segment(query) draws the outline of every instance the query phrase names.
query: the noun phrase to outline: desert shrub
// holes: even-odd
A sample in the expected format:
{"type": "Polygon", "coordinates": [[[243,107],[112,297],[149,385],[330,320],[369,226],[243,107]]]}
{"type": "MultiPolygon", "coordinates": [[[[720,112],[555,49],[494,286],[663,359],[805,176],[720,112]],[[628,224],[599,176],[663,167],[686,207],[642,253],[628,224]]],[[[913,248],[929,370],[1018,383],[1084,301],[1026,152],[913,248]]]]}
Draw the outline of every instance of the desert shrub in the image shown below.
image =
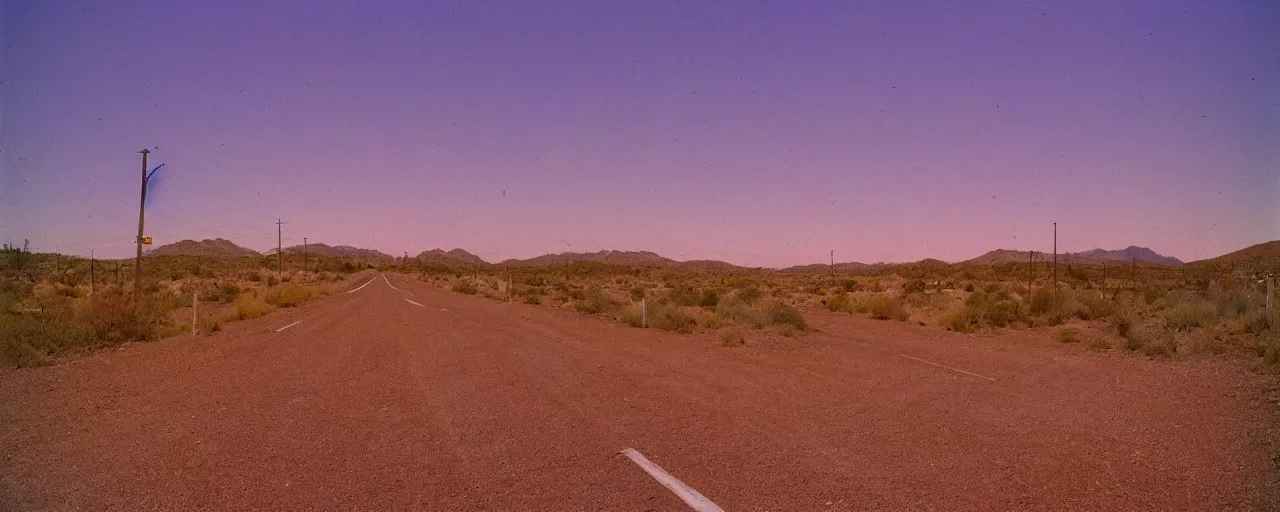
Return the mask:
{"type": "Polygon", "coordinates": [[[775,329],[777,333],[785,337],[792,337],[796,333],[798,329],[794,325],[790,324],[778,324],[775,329]]]}
{"type": "Polygon", "coordinates": [[[916,279],[916,280],[907,281],[903,286],[903,294],[921,293],[924,292],[927,286],[923,280],[916,279]]]}
{"type": "Polygon", "coordinates": [[[25,366],[35,366],[47,362],[50,357],[70,348],[91,345],[94,341],[92,329],[66,312],[31,315],[13,315],[0,312],[0,358],[6,365],[25,366]]]}
{"type": "Polygon", "coordinates": [[[639,301],[645,298],[646,294],[645,288],[637,286],[630,289],[630,294],[633,301],[639,301]]]}
{"type": "Polygon", "coordinates": [[[1128,310],[1118,311],[1114,316],[1111,316],[1111,327],[1116,329],[1116,334],[1120,334],[1120,338],[1128,338],[1133,329],[1134,321],[1134,314],[1128,310]]]}
{"type": "Polygon", "coordinates": [[[748,287],[740,289],[735,294],[737,298],[747,304],[752,304],[756,301],[763,295],[760,289],[754,286],[748,286],[748,287]]]}
{"type": "Polygon", "coordinates": [[[1267,331],[1271,326],[1264,309],[1254,309],[1244,315],[1243,324],[1246,331],[1255,335],[1259,335],[1267,331]]]}
{"type": "Polygon", "coordinates": [[[1202,300],[1186,300],[1179,303],[1164,312],[1165,321],[1170,328],[1179,331],[1186,332],[1198,328],[1208,326],[1216,321],[1217,309],[1211,304],[1202,300]]]}
{"type": "Polygon", "coordinates": [[[717,306],[715,314],[723,321],[728,322],[739,322],[748,324],[756,328],[761,328],[769,323],[766,313],[751,308],[744,302],[735,298],[723,301],[717,306]]]}
{"type": "Polygon", "coordinates": [[[823,287],[818,283],[812,283],[806,286],[802,289],[806,293],[816,295],[821,295],[825,293],[823,287]]]}
{"type": "Polygon", "coordinates": [[[107,343],[117,343],[127,341],[143,341],[158,338],[168,323],[168,314],[173,308],[162,300],[151,298],[145,300],[135,308],[126,298],[120,295],[99,295],[82,302],[76,314],[91,326],[94,337],[107,343]]]}
{"type": "Polygon", "coordinates": [[[699,298],[697,305],[704,308],[713,309],[719,304],[719,294],[714,290],[705,290],[699,298]]]}
{"type": "Polygon", "coordinates": [[[874,295],[864,302],[868,312],[872,318],[882,320],[890,319],[902,321],[906,321],[909,316],[898,299],[883,295],[874,295]]]}
{"type": "Polygon", "coordinates": [[[839,284],[840,290],[844,293],[849,293],[859,291],[861,287],[857,280],[850,279],[842,279],[839,284]]]}
{"type": "Polygon", "coordinates": [[[469,295],[475,295],[478,291],[478,290],[475,284],[469,280],[463,279],[455,281],[451,287],[452,291],[469,295]]]}
{"type": "Polygon", "coordinates": [[[689,289],[682,287],[678,287],[670,290],[667,295],[666,300],[671,304],[678,306],[697,306],[699,302],[700,297],[689,289]]]}
{"type": "Polygon", "coordinates": [[[966,283],[964,287],[964,291],[967,292],[971,293],[975,291],[975,287],[973,283],[966,283]]]}
{"type": "Polygon", "coordinates": [[[649,312],[649,322],[651,326],[662,330],[684,333],[691,333],[696,325],[696,320],[691,316],[687,314],[678,307],[665,306],[651,307],[649,312]]]}
{"type": "Polygon", "coordinates": [[[731,347],[741,346],[745,344],[744,336],[739,330],[731,328],[722,331],[720,337],[722,346],[731,347]]]}
{"type": "Polygon", "coordinates": [[[884,291],[884,286],[880,280],[874,280],[870,287],[870,291],[875,293],[879,293],[884,291]]]}
{"type": "Polygon", "coordinates": [[[223,302],[232,302],[242,292],[239,286],[233,283],[225,283],[219,289],[219,295],[218,299],[223,302]]]}
{"type": "Polygon", "coordinates": [[[240,320],[245,320],[260,317],[275,310],[275,306],[269,303],[263,298],[253,293],[241,294],[235,301],[236,318],[240,320]]]}
{"type": "Polygon", "coordinates": [[[1111,349],[1111,343],[1105,338],[1101,337],[1097,337],[1092,339],[1088,345],[1090,349],[1097,351],[1103,351],[1111,349]]]}
{"type": "Polygon", "coordinates": [[[978,319],[966,305],[958,305],[953,307],[944,313],[940,320],[941,325],[948,330],[958,332],[973,332],[978,326],[978,319]]]}
{"type": "Polygon", "coordinates": [[[790,325],[799,330],[805,330],[807,325],[802,313],[795,308],[779,302],[772,305],[766,311],[770,323],[776,325],[790,325]]]}
{"type": "Polygon", "coordinates": [[[1248,293],[1237,290],[1231,292],[1222,294],[1217,297],[1217,310],[1218,314],[1224,317],[1233,318],[1243,316],[1250,312],[1254,305],[1259,301],[1248,293]]]}
{"type": "Polygon", "coordinates": [[[1001,291],[1001,285],[998,283],[989,283],[983,287],[983,291],[988,294],[995,294],[1001,291]]]}
{"type": "Polygon", "coordinates": [[[1269,366],[1280,366],[1280,335],[1273,334],[1263,340],[1260,346],[1264,347],[1262,356],[1264,365],[1269,366]]]}
{"type": "Polygon", "coordinates": [[[1069,327],[1063,329],[1058,332],[1059,341],[1063,343],[1074,343],[1080,341],[1081,330],[1069,327]]]}
{"type": "Polygon", "coordinates": [[[583,298],[574,303],[575,309],[581,312],[591,314],[598,314],[614,310],[618,305],[616,301],[609,297],[597,286],[592,286],[583,292],[583,298]]]}
{"type": "Polygon", "coordinates": [[[643,327],[643,312],[640,304],[634,303],[625,307],[617,314],[616,319],[633,327],[643,327]]]}
{"type": "Polygon", "coordinates": [[[1149,305],[1154,303],[1161,297],[1164,292],[1160,289],[1155,287],[1146,287],[1142,290],[1144,302],[1149,305]]]}
{"type": "Polygon", "coordinates": [[[262,277],[260,273],[255,271],[250,273],[247,277],[248,280],[252,282],[258,282],[262,281],[262,277]]]}
{"type": "Polygon", "coordinates": [[[1176,353],[1177,349],[1173,331],[1169,329],[1165,329],[1144,325],[1137,325],[1132,328],[1125,340],[1125,348],[1132,351],[1140,350],[1148,356],[1158,356],[1176,353]]]}
{"type": "Polygon", "coordinates": [[[853,313],[855,307],[854,300],[847,294],[841,293],[828,298],[826,301],[826,307],[833,312],[840,312],[853,313]]]}
{"type": "Polygon", "coordinates": [[[541,295],[529,294],[524,297],[523,302],[527,304],[531,304],[536,305],[541,304],[541,295]]]}
{"type": "Polygon", "coordinates": [[[1004,327],[1021,320],[1018,304],[1011,299],[1007,298],[1002,298],[990,302],[985,305],[985,310],[983,316],[986,323],[993,327],[1004,327]]]}
{"type": "Polygon", "coordinates": [[[1039,316],[1048,313],[1053,306],[1053,299],[1051,290],[1040,288],[1033,291],[1029,300],[1028,311],[1031,315],[1039,316]]]}
{"type": "Polygon", "coordinates": [[[281,308],[290,308],[310,300],[315,297],[321,294],[321,290],[313,286],[295,285],[284,285],[266,292],[263,297],[265,301],[273,306],[281,308]]]}

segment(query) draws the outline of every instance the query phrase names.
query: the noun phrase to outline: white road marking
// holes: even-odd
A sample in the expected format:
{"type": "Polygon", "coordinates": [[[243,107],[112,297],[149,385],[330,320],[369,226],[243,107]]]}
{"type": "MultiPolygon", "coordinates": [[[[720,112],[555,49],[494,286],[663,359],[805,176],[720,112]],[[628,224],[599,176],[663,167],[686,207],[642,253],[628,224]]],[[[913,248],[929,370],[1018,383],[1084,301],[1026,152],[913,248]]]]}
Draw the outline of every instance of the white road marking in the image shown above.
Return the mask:
{"type": "Polygon", "coordinates": [[[903,354],[898,354],[902,357],[926,364],[952,371],[971,376],[989,380],[992,381],[996,381],[996,379],[980,375],[966,371],[951,367],[935,363],[903,354]]]}
{"type": "Polygon", "coordinates": [[[412,300],[407,299],[403,299],[407,302],[414,305],[419,307],[423,307],[423,305],[412,300]]]}
{"type": "Polygon", "coordinates": [[[391,284],[384,274],[380,273],[386,283],[389,286],[394,289],[398,291],[405,291],[403,290],[398,288],[391,284]]]}
{"type": "Polygon", "coordinates": [[[700,512],[723,512],[723,509],[718,506],[697,491],[689,487],[646,458],[633,448],[625,448],[621,452],[652,477],[679,497],[694,510],[700,512]]]}
{"type": "Polygon", "coordinates": [[[376,280],[376,276],[375,278],[373,278],[369,281],[359,287],[356,288],[345,293],[352,293],[361,289],[376,280]]]}
{"type": "Polygon", "coordinates": [[[280,332],[285,330],[293,326],[300,324],[303,320],[299,320],[275,330],[274,332],[280,332]]]}

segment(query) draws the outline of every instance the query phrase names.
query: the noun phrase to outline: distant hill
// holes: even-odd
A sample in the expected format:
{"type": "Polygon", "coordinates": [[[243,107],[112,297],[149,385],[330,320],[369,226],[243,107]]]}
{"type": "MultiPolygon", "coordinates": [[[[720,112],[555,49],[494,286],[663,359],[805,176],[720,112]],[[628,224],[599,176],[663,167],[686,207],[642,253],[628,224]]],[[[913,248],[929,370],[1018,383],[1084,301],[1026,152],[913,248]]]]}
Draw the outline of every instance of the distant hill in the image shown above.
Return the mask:
{"type": "Polygon", "coordinates": [[[725,270],[741,268],[726,262],[711,260],[698,260],[683,262],[664,257],[649,251],[623,251],[605,250],[592,253],[581,253],[571,252],[551,254],[547,254],[527,259],[510,259],[503,261],[499,265],[523,267],[556,265],[568,262],[588,261],[612,265],[636,267],[667,268],[682,268],[712,270],[725,270]]]}
{"type": "Polygon", "coordinates": [[[448,263],[455,263],[459,262],[472,265],[485,267],[491,265],[479,257],[465,250],[456,248],[446,252],[440,249],[434,249],[417,254],[416,259],[423,261],[434,261],[448,263]]]}
{"type": "MultiPolygon", "coordinates": [[[[1184,263],[1176,258],[1161,255],[1150,249],[1142,247],[1131,246],[1121,250],[1107,250],[1097,249],[1075,253],[1060,253],[1057,260],[1061,263],[1070,264],[1099,264],[1107,262],[1119,261],[1126,262],[1136,260],[1140,262],[1171,266],[1182,266],[1184,263]]],[[[962,262],[968,264],[990,264],[1012,262],[1028,262],[1028,251],[997,249],[988,252],[978,257],[962,262]]],[[[1036,261],[1051,261],[1053,257],[1052,253],[1037,251],[1034,257],[1036,261]]]]}
{"type": "Polygon", "coordinates": [[[543,266],[559,264],[566,262],[589,261],[614,265],[644,267],[667,267],[677,265],[676,261],[648,251],[618,251],[606,250],[593,253],[579,253],[571,252],[551,254],[547,254],[527,259],[508,259],[501,264],[507,266],[543,266]]]}
{"type": "MultiPolygon", "coordinates": [[[[343,245],[337,246],[331,246],[321,243],[314,243],[305,245],[305,251],[311,254],[333,257],[350,258],[365,261],[381,261],[394,260],[394,257],[376,250],[366,249],[343,245]]],[[[304,246],[300,245],[296,245],[282,249],[287,253],[300,253],[304,251],[304,246]]],[[[269,251],[269,253],[274,253],[274,251],[269,251]]]]}
{"type": "MultiPolygon", "coordinates": [[[[832,265],[828,264],[816,263],[813,264],[793,266],[780,269],[783,272],[808,273],[832,272],[832,265]]],[[[869,268],[873,265],[857,262],[843,262],[834,264],[834,271],[839,272],[856,271],[869,268]]]]}
{"type": "Polygon", "coordinates": [[[1252,266],[1260,268],[1276,269],[1280,267],[1280,239],[1255,245],[1217,257],[1193,262],[1188,265],[1196,265],[1227,264],[1241,266],[1252,266]]]}
{"type": "Polygon", "coordinates": [[[165,255],[175,255],[196,256],[218,258],[227,258],[259,256],[259,252],[239,246],[228,240],[220,238],[215,239],[206,239],[201,241],[185,240],[161,246],[149,251],[148,255],[156,256],[165,255]]]}

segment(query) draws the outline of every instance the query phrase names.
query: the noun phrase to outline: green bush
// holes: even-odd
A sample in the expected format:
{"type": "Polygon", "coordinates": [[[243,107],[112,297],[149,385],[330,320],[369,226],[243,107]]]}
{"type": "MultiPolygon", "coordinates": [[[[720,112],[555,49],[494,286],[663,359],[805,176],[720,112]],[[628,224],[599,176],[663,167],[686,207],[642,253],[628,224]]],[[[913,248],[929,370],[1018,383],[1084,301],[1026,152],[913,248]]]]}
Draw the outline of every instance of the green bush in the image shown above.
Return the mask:
{"type": "Polygon", "coordinates": [[[469,280],[464,279],[455,281],[451,287],[452,291],[469,295],[475,295],[478,291],[477,286],[469,280]]]}
{"type": "Polygon", "coordinates": [[[881,320],[894,319],[892,320],[906,321],[909,316],[898,299],[883,295],[874,295],[864,302],[868,312],[872,318],[881,320]]]}
{"type": "Polygon", "coordinates": [[[736,297],[747,304],[752,304],[762,296],[762,292],[759,288],[752,286],[737,290],[736,297]]]}
{"type": "Polygon", "coordinates": [[[957,305],[944,313],[940,320],[941,325],[948,330],[952,331],[965,333],[972,332],[978,327],[978,318],[971,312],[970,308],[964,305],[957,305]]]}
{"type": "Polygon", "coordinates": [[[684,333],[691,333],[696,325],[696,320],[692,317],[682,311],[679,307],[663,306],[649,308],[649,322],[650,326],[663,330],[684,333]]]}
{"type": "Polygon", "coordinates": [[[793,326],[796,330],[805,330],[807,326],[806,322],[801,312],[792,307],[782,303],[775,303],[766,311],[771,324],[778,325],[784,324],[793,326]]]}
{"type": "Polygon", "coordinates": [[[1053,296],[1050,290],[1044,288],[1040,288],[1033,291],[1029,300],[1028,310],[1031,315],[1039,316],[1048,313],[1053,306],[1053,296]]]}
{"type": "Polygon", "coordinates": [[[233,283],[227,283],[220,286],[219,300],[223,302],[233,302],[237,296],[242,292],[239,286],[233,283]]]}
{"type": "Polygon", "coordinates": [[[1213,305],[1201,300],[1189,300],[1181,302],[1163,313],[1168,326],[1176,331],[1187,332],[1197,328],[1209,326],[1217,320],[1217,310],[1213,305]]]}
{"type": "Polygon", "coordinates": [[[828,309],[833,312],[840,312],[853,313],[855,308],[855,304],[853,299],[848,295],[843,293],[828,298],[825,302],[828,309]]]}
{"type": "Polygon", "coordinates": [[[698,301],[698,306],[709,309],[713,309],[719,304],[719,294],[713,290],[705,290],[702,294],[698,301]]]}
{"type": "Polygon", "coordinates": [[[592,286],[583,292],[583,298],[574,304],[576,310],[584,313],[593,314],[599,314],[614,310],[620,305],[604,293],[598,286],[592,286]]]}
{"type": "Polygon", "coordinates": [[[991,302],[985,305],[984,318],[987,324],[993,327],[1004,327],[1021,320],[1018,304],[1011,299],[1003,298],[991,302]]]}
{"type": "Polygon", "coordinates": [[[915,280],[907,281],[903,286],[903,294],[920,293],[926,291],[927,284],[922,280],[917,279],[915,280]]]}

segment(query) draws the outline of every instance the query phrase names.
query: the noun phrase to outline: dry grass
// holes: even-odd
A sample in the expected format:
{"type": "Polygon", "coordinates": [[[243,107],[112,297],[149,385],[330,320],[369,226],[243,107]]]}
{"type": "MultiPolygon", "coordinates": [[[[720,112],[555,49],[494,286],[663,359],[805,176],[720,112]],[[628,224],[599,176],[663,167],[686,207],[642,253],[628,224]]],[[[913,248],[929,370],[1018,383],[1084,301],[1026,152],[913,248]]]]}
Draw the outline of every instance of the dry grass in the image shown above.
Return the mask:
{"type": "Polygon", "coordinates": [[[902,303],[896,298],[885,295],[874,295],[865,302],[865,307],[871,318],[882,320],[893,320],[904,321],[908,320],[909,315],[903,307],[902,303]]]}

